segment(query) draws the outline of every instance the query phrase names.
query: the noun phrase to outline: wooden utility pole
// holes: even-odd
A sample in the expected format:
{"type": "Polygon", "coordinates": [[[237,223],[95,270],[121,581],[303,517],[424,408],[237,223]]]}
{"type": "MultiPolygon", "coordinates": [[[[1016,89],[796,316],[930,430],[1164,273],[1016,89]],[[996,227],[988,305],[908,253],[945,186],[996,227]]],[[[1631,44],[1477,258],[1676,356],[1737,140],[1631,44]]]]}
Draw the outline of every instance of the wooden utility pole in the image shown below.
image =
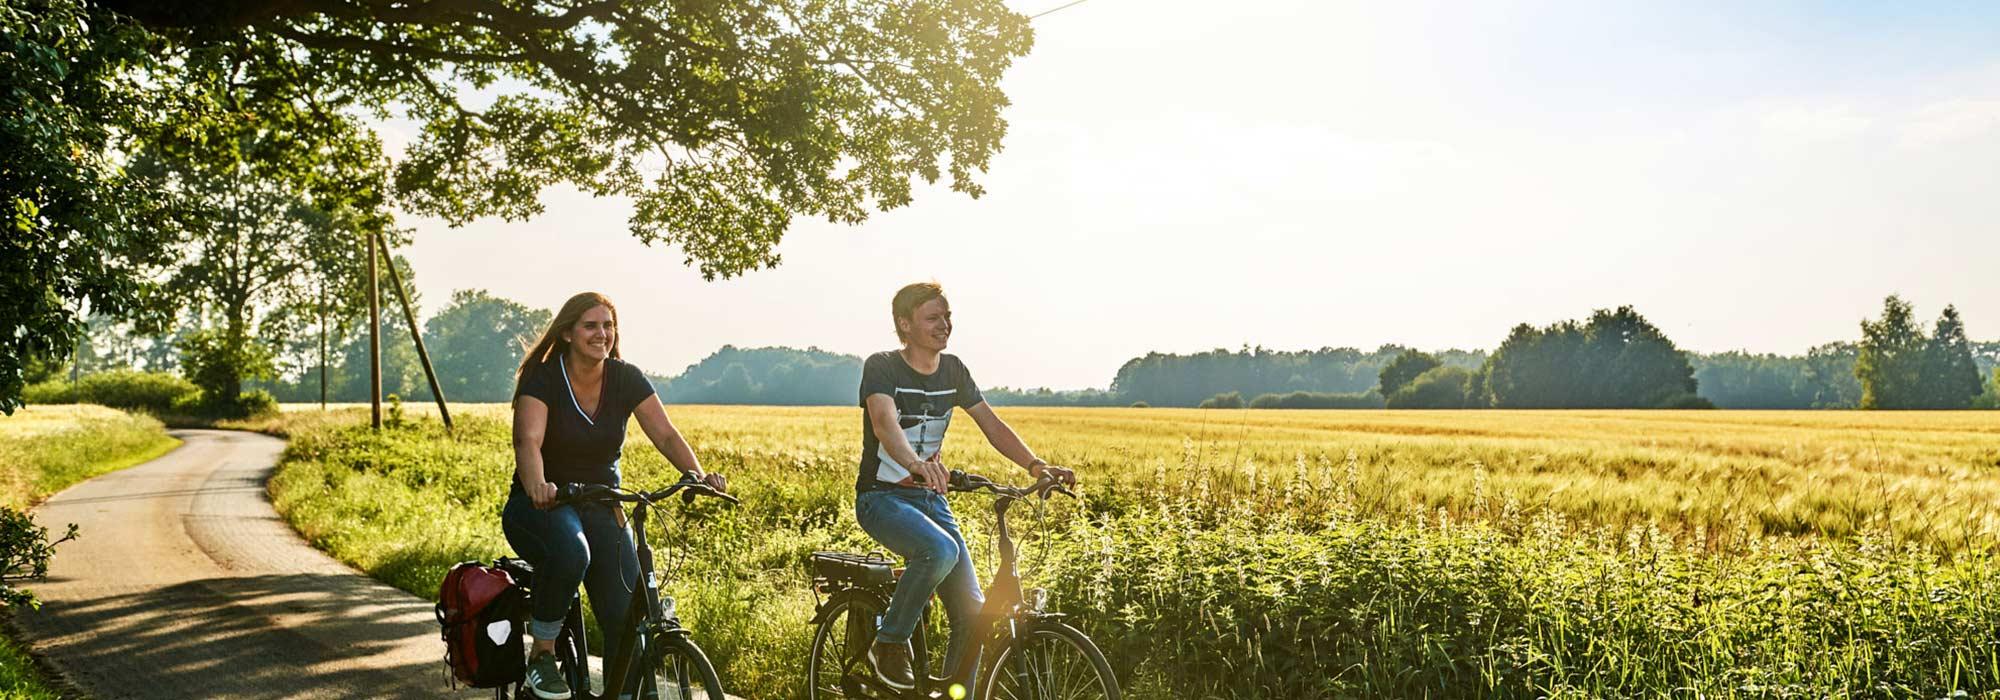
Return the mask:
{"type": "Polygon", "coordinates": [[[327,322],[327,301],[324,276],[318,279],[319,291],[320,371],[319,379],[320,387],[320,400],[322,411],[326,411],[328,399],[327,357],[328,353],[327,322]]]}
{"type": "Polygon", "coordinates": [[[382,425],[380,343],[379,288],[377,269],[376,249],[371,240],[363,243],[367,249],[368,268],[369,340],[370,370],[370,393],[372,424],[373,429],[379,431],[382,425]]]}
{"type": "Polygon", "coordinates": [[[378,233],[375,238],[383,257],[388,263],[391,280],[413,338],[417,352],[439,410],[442,421],[448,431],[452,430],[453,424],[435,372],[418,328],[413,309],[410,303],[399,272],[393,262],[394,258],[387,246],[385,238],[378,233]]]}

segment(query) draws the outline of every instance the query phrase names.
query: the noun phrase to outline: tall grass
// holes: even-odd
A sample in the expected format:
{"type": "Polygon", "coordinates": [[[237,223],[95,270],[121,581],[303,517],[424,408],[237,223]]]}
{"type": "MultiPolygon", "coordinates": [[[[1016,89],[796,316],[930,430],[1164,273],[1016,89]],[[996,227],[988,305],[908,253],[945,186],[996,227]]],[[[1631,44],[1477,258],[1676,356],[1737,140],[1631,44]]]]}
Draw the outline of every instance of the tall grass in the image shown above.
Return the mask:
{"type": "MultiPolygon", "coordinates": [[[[1041,520],[1022,519],[1025,562],[1104,647],[1134,697],[1933,697],[2000,690],[2000,574],[1992,550],[2000,427],[1962,414],[1246,412],[1096,409],[1008,409],[1003,413],[1050,460],[1079,466],[1087,500],[1050,502],[1041,520]]],[[[856,409],[677,407],[670,409],[709,468],[729,473],[745,505],[667,508],[655,537],[683,614],[735,690],[757,698],[798,697],[812,604],[802,563],[814,549],[873,549],[850,514],[860,418],[856,409]]],[[[403,589],[430,596],[450,563],[505,553],[497,518],[512,470],[503,409],[467,407],[453,437],[424,415],[380,435],[365,429],[365,413],[287,413],[281,420],[293,443],[271,488],[281,510],[313,543],[403,589]]],[[[993,565],[991,514],[975,496],[954,500],[983,573],[993,565]]],[[[634,433],[623,463],[629,484],[665,483],[669,467],[634,433]]],[[[956,439],[946,462],[1004,477],[1016,476],[969,433],[956,439]]]]}
{"type": "Polygon", "coordinates": [[[152,417],[91,405],[31,406],[18,410],[15,415],[0,417],[0,506],[23,509],[68,486],[89,478],[151,460],[178,445],[179,441],[166,434],[161,423],[152,417]]]}

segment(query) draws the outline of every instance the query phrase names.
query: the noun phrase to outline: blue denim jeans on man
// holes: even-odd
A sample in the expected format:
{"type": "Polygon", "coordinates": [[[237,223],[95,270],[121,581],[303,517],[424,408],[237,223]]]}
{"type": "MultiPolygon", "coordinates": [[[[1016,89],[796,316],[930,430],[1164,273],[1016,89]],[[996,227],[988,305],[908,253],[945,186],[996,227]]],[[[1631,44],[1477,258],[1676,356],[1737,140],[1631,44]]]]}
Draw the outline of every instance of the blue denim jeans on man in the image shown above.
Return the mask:
{"type": "Polygon", "coordinates": [[[873,538],[906,561],[906,568],[879,627],[876,642],[892,644],[908,642],[933,591],[942,601],[951,629],[945,672],[948,676],[954,671],[971,632],[974,619],[983,603],[983,595],[960,530],[945,498],[932,491],[901,487],[889,487],[860,493],[855,501],[858,524],[873,538]]]}
{"type": "Polygon", "coordinates": [[[580,584],[588,590],[599,629],[605,631],[604,659],[613,658],[620,635],[615,626],[624,622],[640,570],[631,531],[620,525],[613,507],[601,504],[562,506],[546,510],[537,509],[529,497],[517,491],[511,495],[502,512],[503,532],[516,553],[535,567],[528,631],[537,640],[553,640],[559,635],[564,618],[580,584]]]}

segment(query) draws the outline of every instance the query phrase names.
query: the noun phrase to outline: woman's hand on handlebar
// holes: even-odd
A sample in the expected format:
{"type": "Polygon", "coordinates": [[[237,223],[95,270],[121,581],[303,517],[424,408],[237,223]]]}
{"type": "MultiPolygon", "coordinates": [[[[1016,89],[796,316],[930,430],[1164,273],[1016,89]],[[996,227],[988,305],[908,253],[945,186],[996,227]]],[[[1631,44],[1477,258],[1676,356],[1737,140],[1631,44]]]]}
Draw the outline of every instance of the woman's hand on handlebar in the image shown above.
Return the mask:
{"type": "Polygon", "coordinates": [[[537,509],[545,510],[553,506],[558,496],[558,487],[553,483],[543,481],[524,485],[524,490],[530,497],[537,509]]]}

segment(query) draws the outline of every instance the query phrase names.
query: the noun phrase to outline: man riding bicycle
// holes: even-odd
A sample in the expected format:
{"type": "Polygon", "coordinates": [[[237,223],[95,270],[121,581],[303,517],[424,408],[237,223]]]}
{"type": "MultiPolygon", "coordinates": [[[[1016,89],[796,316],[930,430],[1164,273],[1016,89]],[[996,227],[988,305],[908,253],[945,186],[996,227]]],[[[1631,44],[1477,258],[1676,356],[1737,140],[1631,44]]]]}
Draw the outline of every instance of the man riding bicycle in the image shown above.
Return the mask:
{"type": "Polygon", "coordinates": [[[983,597],[965,543],[944,494],[948,491],[948,472],[939,455],[954,407],[965,409],[994,448],[1038,480],[1045,476],[1068,485],[1076,483],[1072,470],[1046,464],[987,404],[964,364],[955,356],[944,353],[952,328],[950,306],[938,284],[932,282],[906,285],[893,297],[892,316],[902,349],[876,353],[865,360],[859,397],[864,411],[862,456],[857,480],[856,517],[863,529],[879,543],[906,560],[906,571],[897,585],[868,654],[881,682],[903,691],[915,687],[909,641],[933,592],[941,597],[951,630],[943,673],[955,675],[983,597]]]}

